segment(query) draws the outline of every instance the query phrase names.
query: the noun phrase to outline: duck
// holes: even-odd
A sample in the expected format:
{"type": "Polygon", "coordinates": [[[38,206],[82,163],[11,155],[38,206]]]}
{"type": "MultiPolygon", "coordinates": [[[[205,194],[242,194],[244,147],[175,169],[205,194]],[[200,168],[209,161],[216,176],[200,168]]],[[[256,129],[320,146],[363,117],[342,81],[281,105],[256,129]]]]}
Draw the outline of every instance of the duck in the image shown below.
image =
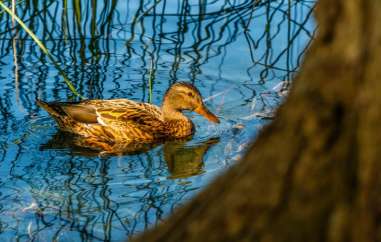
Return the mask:
{"type": "Polygon", "coordinates": [[[193,122],[182,112],[187,110],[198,113],[211,122],[216,123],[220,122],[219,118],[208,109],[203,101],[200,91],[192,84],[187,82],[175,82],[165,93],[161,107],[148,103],[138,102],[127,99],[89,99],[76,102],[46,102],[39,99],[36,100],[37,105],[44,109],[56,122],[61,131],[80,136],[85,142],[84,146],[104,150],[111,150],[116,146],[120,146],[120,144],[143,143],[153,143],[161,140],[186,138],[193,135],[195,131],[193,122]]]}

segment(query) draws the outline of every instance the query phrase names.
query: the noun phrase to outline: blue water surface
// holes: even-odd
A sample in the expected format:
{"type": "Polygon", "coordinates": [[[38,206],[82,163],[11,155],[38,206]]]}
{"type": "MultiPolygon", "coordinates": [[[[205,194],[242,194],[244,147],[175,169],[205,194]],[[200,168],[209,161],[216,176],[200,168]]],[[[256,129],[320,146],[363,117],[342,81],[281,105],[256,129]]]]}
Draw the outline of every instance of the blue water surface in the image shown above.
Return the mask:
{"type": "MultiPolygon", "coordinates": [[[[55,65],[19,25],[4,11],[0,11],[0,241],[120,241],[155,225],[193,197],[215,177],[237,161],[260,130],[273,116],[274,111],[284,98],[313,36],[316,27],[312,15],[315,1],[247,0],[182,1],[178,0],[106,1],[17,1],[16,13],[41,40],[54,57],[55,65]],[[186,113],[195,122],[196,134],[191,140],[166,142],[142,153],[116,156],[100,156],[89,151],[78,149],[67,143],[69,137],[59,133],[56,125],[46,112],[37,107],[34,99],[53,100],[79,100],[68,88],[57,66],[62,69],[79,93],[88,98],[125,98],[160,105],[167,87],[178,81],[189,81],[199,88],[208,107],[221,118],[221,124],[215,125],[193,113],[186,113]]],[[[11,1],[2,1],[9,7],[11,1]]]]}

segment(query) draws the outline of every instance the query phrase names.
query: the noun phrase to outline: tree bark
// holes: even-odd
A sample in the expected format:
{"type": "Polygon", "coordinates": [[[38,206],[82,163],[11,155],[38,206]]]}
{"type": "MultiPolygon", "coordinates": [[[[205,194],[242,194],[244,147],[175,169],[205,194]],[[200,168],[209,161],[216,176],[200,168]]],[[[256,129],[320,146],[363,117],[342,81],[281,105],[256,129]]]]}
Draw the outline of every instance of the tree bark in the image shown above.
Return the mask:
{"type": "Polygon", "coordinates": [[[299,74],[294,81],[289,97],[279,109],[275,120],[263,130],[242,161],[218,178],[188,204],[179,210],[160,225],[138,237],[135,241],[269,241],[381,241],[380,219],[381,213],[381,138],[381,81],[381,26],[381,0],[319,0],[315,15],[319,25],[318,35],[309,51],[299,74]]]}

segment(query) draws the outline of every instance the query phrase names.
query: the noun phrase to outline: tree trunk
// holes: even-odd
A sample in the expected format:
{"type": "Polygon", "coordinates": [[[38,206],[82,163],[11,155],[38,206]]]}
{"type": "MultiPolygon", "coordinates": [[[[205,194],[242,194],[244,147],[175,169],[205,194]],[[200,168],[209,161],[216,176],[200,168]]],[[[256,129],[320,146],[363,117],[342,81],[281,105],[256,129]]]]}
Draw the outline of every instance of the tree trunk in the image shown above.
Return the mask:
{"type": "Polygon", "coordinates": [[[381,241],[381,175],[381,126],[379,122],[381,118],[381,26],[381,0],[320,0],[317,7],[316,14],[319,25],[318,35],[309,51],[299,74],[294,83],[288,99],[279,109],[275,120],[263,130],[242,161],[216,180],[189,203],[156,228],[141,235],[135,241],[163,241],[167,242],[192,241],[310,241],[381,241]]]}

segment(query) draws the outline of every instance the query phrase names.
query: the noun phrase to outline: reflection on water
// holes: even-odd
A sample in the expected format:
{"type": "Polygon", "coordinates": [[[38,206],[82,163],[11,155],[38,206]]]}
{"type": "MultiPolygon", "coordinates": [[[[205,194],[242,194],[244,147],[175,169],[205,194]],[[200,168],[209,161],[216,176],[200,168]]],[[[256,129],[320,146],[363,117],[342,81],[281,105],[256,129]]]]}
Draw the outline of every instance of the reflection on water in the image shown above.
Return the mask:
{"type": "MultiPolygon", "coordinates": [[[[81,136],[65,132],[59,131],[53,135],[47,143],[40,146],[40,150],[57,149],[68,149],[74,154],[91,157],[113,155],[125,155],[138,154],[143,153],[148,151],[161,143],[154,143],[150,144],[146,143],[121,143],[115,144],[116,148],[115,147],[116,152],[111,153],[105,152],[97,147],[94,147],[94,145],[88,145],[87,141],[88,139],[81,136]]],[[[106,146],[109,144],[105,142],[106,146]]]]}
{"type": "Polygon", "coordinates": [[[315,1],[231,0],[205,1],[188,0],[184,1],[153,0],[131,1],[61,1],[19,1],[15,11],[43,41],[81,94],[89,98],[124,98],[160,104],[165,90],[177,80],[190,81],[199,88],[209,107],[221,117],[221,124],[213,125],[197,115],[189,114],[196,126],[196,134],[191,140],[172,142],[144,148],[137,153],[115,156],[103,156],[75,145],[75,139],[58,133],[54,122],[34,104],[36,97],[47,101],[75,99],[55,67],[17,24],[13,24],[9,16],[0,10],[0,126],[2,131],[0,137],[0,240],[41,241],[88,241],[121,240],[158,223],[180,205],[190,199],[215,176],[239,159],[251,139],[265,123],[281,100],[302,61],[302,57],[314,34],[314,22],[311,16],[315,1]]]}
{"type": "MultiPolygon", "coordinates": [[[[203,161],[205,153],[214,145],[219,142],[219,138],[212,137],[205,141],[200,140],[198,143],[191,145],[187,145],[190,138],[182,140],[166,141],[162,146],[163,157],[167,165],[168,170],[170,174],[169,178],[185,178],[203,173],[203,161]]],[[[78,145],[77,139],[81,139],[81,137],[64,132],[58,131],[47,143],[40,146],[40,150],[44,151],[49,149],[58,151],[64,149],[74,155],[77,155],[85,157],[99,157],[141,154],[150,150],[159,145],[161,143],[147,144],[128,144],[128,146],[134,145],[134,147],[124,147],[125,153],[121,154],[105,153],[92,149],[87,148],[82,145],[78,145]]]]}
{"type": "Polygon", "coordinates": [[[165,143],[163,148],[164,158],[166,160],[169,172],[171,173],[170,178],[184,178],[203,173],[203,158],[205,154],[211,147],[219,142],[219,138],[211,138],[208,140],[200,143],[196,145],[187,147],[184,142],[169,142],[165,143]]]}

